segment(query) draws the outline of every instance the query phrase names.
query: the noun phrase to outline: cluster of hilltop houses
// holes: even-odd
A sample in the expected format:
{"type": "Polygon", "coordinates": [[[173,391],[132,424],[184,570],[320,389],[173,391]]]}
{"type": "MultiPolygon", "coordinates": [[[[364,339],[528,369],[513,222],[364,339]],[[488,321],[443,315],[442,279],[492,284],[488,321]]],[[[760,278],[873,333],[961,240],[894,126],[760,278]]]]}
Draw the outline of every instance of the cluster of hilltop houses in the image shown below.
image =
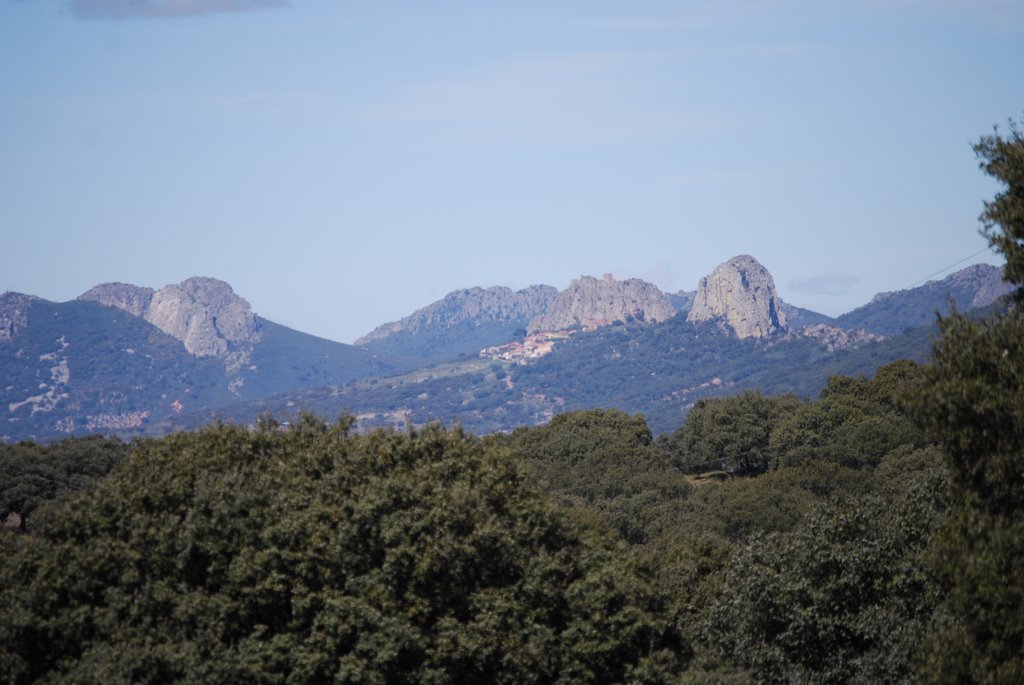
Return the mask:
{"type": "Polygon", "coordinates": [[[571,331],[540,332],[528,336],[522,341],[516,341],[501,345],[486,347],[479,352],[479,357],[514,362],[520,364],[543,357],[553,351],[556,343],[568,339],[574,333],[571,331]]]}

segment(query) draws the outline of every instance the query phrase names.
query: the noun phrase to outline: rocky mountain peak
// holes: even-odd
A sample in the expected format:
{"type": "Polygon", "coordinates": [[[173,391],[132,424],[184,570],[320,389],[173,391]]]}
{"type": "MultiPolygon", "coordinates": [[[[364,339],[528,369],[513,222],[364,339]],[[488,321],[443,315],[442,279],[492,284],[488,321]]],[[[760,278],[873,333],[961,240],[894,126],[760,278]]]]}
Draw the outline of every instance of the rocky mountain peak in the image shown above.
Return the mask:
{"type": "Polygon", "coordinates": [[[110,282],[95,286],[78,297],[79,300],[89,300],[120,309],[138,317],[144,317],[155,291],[151,288],[116,282],[110,282]]]}
{"type": "Polygon", "coordinates": [[[710,275],[702,278],[699,283],[693,304],[687,317],[689,321],[696,322],[712,320],[725,320],[740,339],[751,337],[761,338],[785,331],[787,327],[785,312],[776,290],[773,278],[766,268],[750,255],[739,255],[718,266],[710,275]]]}
{"type": "Polygon", "coordinates": [[[234,293],[227,283],[211,278],[195,277],[186,280],[179,284],[166,286],[155,293],[146,313],[146,319],[162,330],[182,341],[189,352],[197,356],[212,356],[226,353],[229,342],[258,342],[259,330],[255,316],[248,302],[234,293]]]}
{"type": "Polygon", "coordinates": [[[249,303],[234,293],[230,285],[220,280],[204,277],[192,277],[178,284],[168,285],[158,290],[121,283],[107,283],[94,287],[77,299],[96,301],[142,318],[183,343],[187,350],[196,357],[224,355],[228,350],[229,343],[253,343],[259,341],[259,325],[249,303]]]}
{"type": "Polygon", "coordinates": [[[478,325],[497,322],[518,326],[523,325],[539,313],[544,312],[557,295],[555,287],[544,285],[533,285],[518,291],[502,286],[486,288],[476,287],[450,292],[443,298],[397,321],[384,324],[355,341],[355,345],[362,345],[398,334],[415,335],[421,333],[444,331],[468,322],[478,325]]]}
{"type": "Polygon", "coordinates": [[[14,292],[7,292],[0,295],[0,343],[8,342],[21,330],[25,329],[28,325],[28,311],[38,298],[14,292]]]}
{"type": "Polygon", "coordinates": [[[961,289],[974,294],[970,303],[970,308],[978,308],[990,305],[998,298],[1008,294],[1014,290],[1013,286],[1005,281],[1002,268],[988,264],[977,264],[965,268],[950,275],[946,280],[951,290],[961,289]]]}
{"type": "Polygon", "coordinates": [[[668,297],[654,285],[640,279],[616,280],[609,274],[605,274],[601,280],[587,275],[574,279],[568,288],[559,294],[546,312],[534,318],[527,327],[529,332],[566,330],[578,326],[594,328],[633,318],[649,322],[665,321],[675,315],[676,311],[668,297]]]}

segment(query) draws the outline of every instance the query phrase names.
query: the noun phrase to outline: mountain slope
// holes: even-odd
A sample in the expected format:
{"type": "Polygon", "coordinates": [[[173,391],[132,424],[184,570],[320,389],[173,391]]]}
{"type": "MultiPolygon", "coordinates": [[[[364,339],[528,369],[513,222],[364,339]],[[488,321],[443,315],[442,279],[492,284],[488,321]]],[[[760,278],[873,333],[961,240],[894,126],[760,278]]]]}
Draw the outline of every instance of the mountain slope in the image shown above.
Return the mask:
{"type": "Polygon", "coordinates": [[[126,284],[106,284],[71,302],[57,303],[15,293],[0,295],[0,425],[0,440],[45,439],[70,434],[140,430],[155,432],[173,416],[182,411],[210,411],[234,403],[280,394],[318,385],[341,384],[363,376],[390,375],[409,367],[371,351],[305,334],[257,317],[224,283],[210,279],[190,279],[184,283],[156,291],[126,284]],[[169,333],[146,320],[145,315],[164,325],[169,333]]]}
{"type": "Polygon", "coordinates": [[[442,420],[484,432],[543,422],[559,411],[606,406],[646,414],[655,430],[673,429],[696,399],[748,389],[814,395],[831,373],[871,374],[878,365],[900,358],[925,359],[934,315],[928,308],[952,297],[963,310],[990,301],[1005,289],[997,269],[980,265],[916,289],[887,295],[837,320],[786,305],[767,284],[771,277],[750,266],[720,280],[688,309],[710,313],[706,321],[689,321],[685,315],[667,316],[658,307],[670,300],[650,284],[637,281],[641,297],[618,282],[600,281],[596,288],[568,289],[564,308],[554,307],[553,288],[542,286],[515,293],[506,288],[461,290],[405,319],[382,327],[360,346],[345,345],[303,334],[258,317],[227,285],[213,279],[193,279],[159,290],[107,283],[80,300],[61,304],[9,292],[0,298],[0,440],[94,432],[156,435],[176,427],[194,427],[217,416],[247,423],[266,410],[284,416],[304,408],[333,416],[346,409],[356,414],[362,427],[442,420]],[[522,334],[529,313],[545,305],[581,331],[556,339],[548,356],[520,364],[477,357],[482,343],[522,334]],[[420,357],[398,361],[380,348],[414,351],[420,357]],[[740,335],[749,321],[761,325],[762,337],[740,335]],[[435,365],[456,351],[463,356],[457,363],[435,365]],[[852,329],[867,324],[888,337],[852,329]],[[642,302],[634,317],[626,310],[642,302]]]}
{"type": "Polygon", "coordinates": [[[340,383],[359,377],[402,371],[406,366],[374,352],[312,336],[271,322],[256,315],[247,301],[235,293],[229,284],[213,278],[193,277],[157,290],[121,283],[109,283],[98,285],[80,296],[78,300],[91,300],[125,311],[150,323],[180,341],[193,357],[214,357],[223,364],[226,386],[235,398],[243,400],[319,384],[340,383]]]}
{"type": "MultiPolygon", "coordinates": [[[[116,431],[135,428],[150,420],[169,417],[180,410],[223,405],[234,399],[225,384],[223,366],[215,359],[198,359],[188,353],[180,342],[148,323],[122,311],[93,302],[75,301],[58,304],[35,298],[26,312],[25,326],[0,345],[0,377],[5,378],[0,393],[0,437],[6,439],[45,438],[74,433],[116,431]]],[[[19,296],[10,293],[0,296],[0,303],[7,303],[19,296]]]]}
{"type": "Polygon", "coordinates": [[[901,332],[907,328],[933,323],[937,313],[945,315],[950,312],[949,304],[951,299],[959,311],[966,311],[987,306],[1013,289],[1003,280],[1001,268],[985,264],[979,264],[968,267],[938,281],[931,281],[919,287],[893,292],[880,293],[868,304],[835,318],[836,325],[847,329],[864,328],[872,332],[889,335],[901,332]]]}
{"type": "Polygon", "coordinates": [[[788,326],[793,330],[798,330],[806,326],[816,324],[835,324],[835,320],[831,317],[817,312],[792,305],[780,300],[780,309],[784,313],[788,326]]]}
{"type": "MultiPolygon", "coordinates": [[[[835,353],[816,340],[794,335],[765,341],[725,334],[715,322],[692,323],[679,316],[658,325],[618,324],[576,334],[553,353],[532,364],[517,366],[482,360],[468,361],[443,373],[406,375],[382,379],[359,380],[342,386],[317,388],[226,408],[218,414],[231,421],[251,422],[264,411],[286,419],[302,408],[331,417],[345,411],[355,415],[361,428],[425,423],[433,420],[460,424],[476,432],[504,431],[545,422],[559,412],[592,408],[612,408],[644,414],[655,432],[672,430],[680,425],[689,407],[698,399],[752,389],[814,397],[832,374],[872,374],[879,365],[902,358],[924,361],[930,347],[930,327],[835,353]]],[[[192,429],[209,421],[210,414],[178,417],[176,426],[192,429]]]]}
{"type": "Polygon", "coordinates": [[[481,348],[507,342],[521,336],[530,320],[546,310],[557,295],[557,290],[551,286],[535,285],[516,292],[507,287],[477,288],[458,290],[398,321],[381,325],[370,333],[355,341],[355,345],[384,354],[417,359],[427,362],[449,360],[468,355],[475,356],[481,348]]]}
{"type": "Polygon", "coordinates": [[[409,369],[410,365],[374,351],[313,336],[257,317],[261,333],[261,341],[252,347],[246,358],[247,363],[236,372],[244,382],[239,396],[250,398],[274,394],[297,388],[342,383],[358,378],[388,375],[409,369]]]}

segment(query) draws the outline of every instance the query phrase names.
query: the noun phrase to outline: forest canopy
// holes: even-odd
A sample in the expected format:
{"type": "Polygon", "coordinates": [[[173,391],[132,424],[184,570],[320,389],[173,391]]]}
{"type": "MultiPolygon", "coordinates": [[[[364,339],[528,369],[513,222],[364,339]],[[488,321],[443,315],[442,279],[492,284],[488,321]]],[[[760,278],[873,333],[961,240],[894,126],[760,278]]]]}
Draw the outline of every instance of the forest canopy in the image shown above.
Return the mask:
{"type": "Polygon", "coordinates": [[[53,677],[72,682],[538,682],[661,681],[683,654],[681,641],[647,572],[624,555],[614,542],[574,527],[533,488],[508,454],[464,433],[433,427],[418,431],[351,436],[346,419],[330,427],[308,416],[288,431],[269,424],[254,432],[226,425],[146,443],[106,481],[33,516],[32,536],[4,537],[0,668],[9,682],[30,682],[53,677]]]}

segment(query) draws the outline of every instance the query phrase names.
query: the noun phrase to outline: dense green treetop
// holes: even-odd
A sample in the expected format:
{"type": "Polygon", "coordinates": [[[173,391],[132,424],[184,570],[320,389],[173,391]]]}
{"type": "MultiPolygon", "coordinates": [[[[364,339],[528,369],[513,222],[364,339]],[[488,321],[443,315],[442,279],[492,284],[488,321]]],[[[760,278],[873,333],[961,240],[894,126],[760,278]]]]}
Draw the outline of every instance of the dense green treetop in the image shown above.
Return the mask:
{"type": "Polygon", "coordinates": [[[771,445],[776,463],[794,465],[810,459],[830,461],[855,468],[877,465],[889,451],[903,444],[923,445],[923,436],[906,411],[903,390],[911,386],[919,374],[919,367],[911,361],[902,360],[879,368],[872,379],[837,376],[830,378],[818,401],[801,405],[797,410],[783,417],[771,437],[771,445]]]}
{"type": "Polygon", "coordinates": [[[949,595],[949,619],[935,635],[927,661],[932,682],[1020,683],[1024,676],[1024,474],[1024,313],[1014,308],[1003,315],[979,323],[958,315],[941,322],[942,331],[921,390],[919,412],[929,435],[940,441],[946,454],[955,506],[939,539],[934,559],[949,595]]]}
{"type": "Polygon", "coordinates": [[[26,442],[9,445],[0,444],[0,521],[15,513],[21,521],[20,527],[27,527],[29,518],[40,503],[84,488],[109,472],[114,466],[127,458],[129,445],[113,438],[109,439],[97,435],[71,439],[49,445],[42,445],[26,442]]]}
{"type": "Polygon", "coordinates": [[[592,514],[631,543],[649,540],[666,509],[676,507],[685,500],[691,488],[682,475],[672,468],[663,454],[653,443],[651,431],[643,417],[614,410],[588,410],[557,415],[545,426],[518,429],[510,435],[491,438],[508,446],[518,459],[522,459],[535,481],[558,501],[577,513],[592,514]]]}
{"type": "Polygon", "coordinates": [[[878,492],[824,502],[789,530],[755,535],[731,557],[706,621],[704,637],[723,659],[734,659],[751,670],[757,682],[862,683],[913,682],[914,653],[926,633],[940,594],[938,586],[923,562],[931,532],[938,526],[946,507],[944,480],[940,452],[930,449],[896,451],[882,462],[896,461],[884,471],[889,484],[878,492]]]}
{"type": "Polygon", "coordinates": [[[0,535],[0,592],[5,619],[0,625],[0,676],[3,682],[376,683],[498,683],[665,682],[686,653],[645,571],[616,550],[616,544],[581,533],[542,498],[505,452],[459,432],[432,428],[406,433],[349,434],[347,421],[330,427],[307,417],[285,432],[268,422],[255,432],[224,425],[148,443],[109,479],[83,493],[40,509],[33,536],[0,535]]]}
{"type": "Polygon", "coordinates": [[[688,414],[682,427],[661,441],[661,445],[671,456],[676,467],[700,471],[721,469],[740,474],[752,474],[766,471],[771,460],[769,445],[771,433],[784,415],[796,410],[800,403],[795,397],[766,397],[759,393],[750,391],[736,396],[698,400],[688,414]]]}
{"type": "Polygon", "coordinates": [[[792,466],[811,460],[832,462],[854,468],[877,465],[889,451],[902,444],[923,444],[923,437],[908,413],[905,397],[920,375],[920,367],[912,361],[901,360],[879,368],[873,378],[841,376],[831,376],[817,401],[802,402],[791,396],[766,397],[758,393],[746,392],[737,396],[699,400],[689,412],[683,425],[671,434],[658,439],[658,444],[677,467],[698,472],[719,469],[737,475],[750,475],[787,465],[792,466]]]}

